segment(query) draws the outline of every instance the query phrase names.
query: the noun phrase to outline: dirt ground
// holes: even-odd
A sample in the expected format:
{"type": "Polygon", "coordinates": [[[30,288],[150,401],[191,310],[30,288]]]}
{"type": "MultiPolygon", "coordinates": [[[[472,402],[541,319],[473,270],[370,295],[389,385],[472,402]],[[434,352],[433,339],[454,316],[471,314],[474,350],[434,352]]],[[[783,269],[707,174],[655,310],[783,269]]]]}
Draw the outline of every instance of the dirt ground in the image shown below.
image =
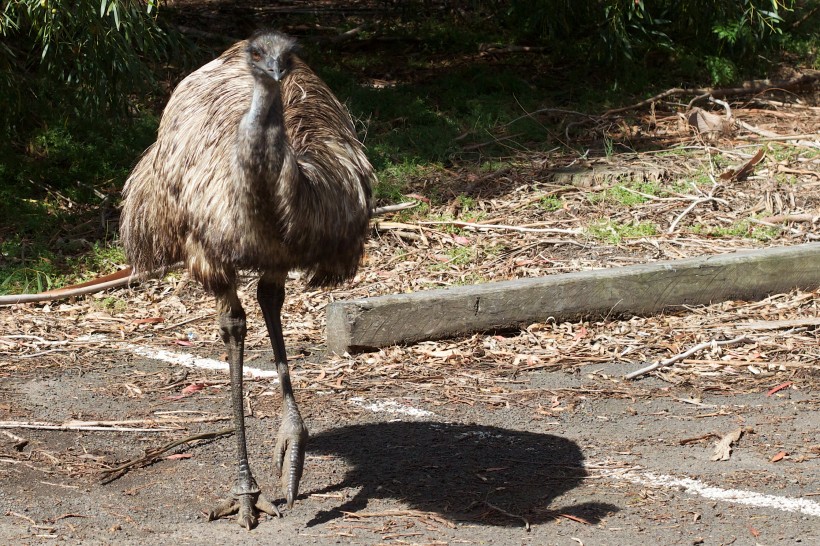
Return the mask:
{"type": "MultiPolygon", "coordinates": [[[[817,501],[820,408],[815,396],[818,379],[805,377],[771,396],[758,388],[701,391],[697,384],[673,385],[653,377],[634,384],[615,380],[630,369],[622,363],[606,363],[573,370],[529,372],[509,381],[510,393],[535,392],[538,410],[524,404],[462,404],[411,396],[398,385],[373,393],[367,405],[343,392],[300,392],[302,408],[312,433],[300,499],[281,519],[266,518],[250,533],[230,521],[206,522],[203,512],[226,493],[233,478],[233,437],[223,437],[170,451],[186,458],[163,458],[102,486],[99,469],[141,456],[145,450],[188,435],[222,428],[220,423],[188,424],[176,431],[158,433],[19,429],[11,431],[28,442],[18,452],[5,437],[0,458],[0,540],[5,543],[159,544],[299,543],[312,544],[813,544],[820,540],[820,505],[817,501]],[[745,430],[728,461],[710,461],[715,437],[739,428],[745,430]],[[711,498],[696,485],[650,483],[649,475],[695,479],[729,494],[711,498]],[[759,507],[737,503],[753,492],[782,499],[759,507]],[[789,454],[778,462],[770,462],[782,450],[789,454]],[[795,511],[795,499],[803,499],[802,511],[795,511]]],[[[37,369],[3,378],[3,413],[17,421],[134,420],[165,410],[184,416],[227,416],[229,395],[224,373],[196,371],[198,381],[216,383],[182,399],[147,387],[179,378],[180,367],[145,358],[122,358],[118,365],[89,366],[78,353],[76,365],[57,370],[37,369]]],[[[278,498],[271,458],[278,419],[270,379],[249,382],[253,416],[249,420],[251,460],[262,488],[278,498]]],[[[311,362],[296,363],[296,375],[311,362]]]]}

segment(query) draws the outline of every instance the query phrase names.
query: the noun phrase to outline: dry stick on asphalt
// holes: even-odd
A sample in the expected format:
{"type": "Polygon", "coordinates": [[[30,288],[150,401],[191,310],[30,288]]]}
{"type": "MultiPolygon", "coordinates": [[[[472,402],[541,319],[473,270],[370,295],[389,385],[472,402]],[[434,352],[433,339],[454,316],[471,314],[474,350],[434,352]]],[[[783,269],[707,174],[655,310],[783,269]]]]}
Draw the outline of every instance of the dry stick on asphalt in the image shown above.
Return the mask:
{"type": "Polygon", "coordinates": [[[528,520],[522,516],[515,514],[511,513],[496,506],[485,500],[484,503],[486,506],[506,516],[523,521],[526,532],[530,532],[531,528],[530,524],[528,520]]]}
{"type": "Polygon", "coordinates": [[[178,440],[173,441],[158,448],[148,450],[144,456],[130,461],[114,468],[103,470],[102,473],[106,476],[102,483],[109,483],[119,477],[120,473],[128,469],[141,464],[152,462],[161,454],[180,445],[199,440],[216,438],[225,435],[234,433],[234,427],[230,427],[213,432],[209,432],[197,434],[178,440]]]}
{"type": "Polygon", "coordinates": [[[111,431],[122,432],[161,432],[179,430],[172,428],[168,428],[167,425],[221,421],[230,419],[230,417],[212,416],[202,417],[158,420],[154,419],[111,421],[70,421],[60,424],[41,422],[17,421],[0,421],[0,429],[13,428],[51,430],[111,431]],[[160,428],[138,428],[128,427],[123,425],[159,425],[160,428]]]}
{"type": "Polygon", "coordinates": [[[700,351],[711,347],[736,345],[743,343],[752,343],[755,341],[747,336],[743,335],[733,339],[721,341],[711,341],[702,343],[695,346],[684,352],[664,360],[655,363],[625,375],[624,379],[633,379],[662,367],[667,366],[684,359],[700,351]]]}
{"type": "Polygon", "coordinates": [[[9,438],[15,442],[13,445],[14,449],[20,452],[29,442],[28,440],[18,436],[14,434],[4,430],[3,429],[0,433],[9,438]]]}
{"type": "Polygon", "coordinates": [[[386,517],[415,517],[423,519],[427,518],[442,524],[450,528],[456,528],[456,525],[451,521],[435,513],[417,510],[388,510],[380,512],[353,512],[341,511],[345,517],[356,519],[386,517]]]}
{"type": "Polygon", "coordinates": [[[166,432],[178,430],[166,427],[156,428],[140,428],[90,425],[66,424],[31,423],[21,422],[1,421],[0,428],[15,428],[45,430],[76,431],[94,431],[117,432],[166,432]]]}

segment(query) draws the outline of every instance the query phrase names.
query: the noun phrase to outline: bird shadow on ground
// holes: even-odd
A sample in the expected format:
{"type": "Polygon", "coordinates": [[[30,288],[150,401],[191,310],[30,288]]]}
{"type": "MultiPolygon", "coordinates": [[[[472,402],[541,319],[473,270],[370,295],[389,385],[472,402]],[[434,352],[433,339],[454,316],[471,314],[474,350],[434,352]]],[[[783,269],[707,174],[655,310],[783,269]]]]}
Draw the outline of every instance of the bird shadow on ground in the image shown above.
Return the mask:
{"type": "Polygon", "coordinates": [[[365,509],[369,499],[398,499],[413,509],[435,512],[450,519],[502,526],[521,526],[523,518],[532,525],[562,516],[594,523],[619,510],[616,506],[602,503],[586,503],[555,508],[550,506],[554,499],[579,485],[587,475],[580,448],[573,442],[554,435],[523,432],[488,426],[419,422],[394,422],[348,426],[311,438],[309,450],[314,455],[343,457],[351,467],[341,482],[311,493],[329,493],[350,487],[361,488],[356,495],[339,506],[319,512],[306,526],[311,527],[342,517],[344,512],[355,512],[365,509]]]}

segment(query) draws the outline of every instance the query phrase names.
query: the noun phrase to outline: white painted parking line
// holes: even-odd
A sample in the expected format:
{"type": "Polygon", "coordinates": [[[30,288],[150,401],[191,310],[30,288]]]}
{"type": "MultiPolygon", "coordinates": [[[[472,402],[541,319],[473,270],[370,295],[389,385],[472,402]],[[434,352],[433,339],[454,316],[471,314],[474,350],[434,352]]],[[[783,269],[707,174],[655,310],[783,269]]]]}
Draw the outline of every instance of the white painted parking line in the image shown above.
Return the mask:
{"type": "MultiPolygon", "coordinates": [[[[227,362],[197,356],[185,353],[181,353],[157,348],[128,344],[123,347],[135,354],[143,357],[179,365],[186,367],[200,368],[202,369],[228,371],[229,367],[227,362]]],[[[271,378],[273,383],[278,382],[278,375],[276,371],[272,370],[262,370],[258,368],[243,366],[244,375],[256,378],[271,378]]]]}
{"type": "Polygon", "coordinates": [[[358,406],[376,413],[383,413],[405,415],[416,417],[423,417],[436,416],[433,412],[413,407],[391,399],[369,402],[361,397],[354,397],[349,399],[350,402],[358,406]]]}
{"type": "Polygon", "coordinates": [[[820,517],[820,503],[808,499],[764,494],[753,491],[734,489],[726,489],[710,485],[698,480],[648,472],[641,472],[595,468],[597,472],[601,472],[608,477],[625,480],[640,485],[669,488],[680,488],[690,495],[697,496],[707,499],[764,508],[771,508],[783,511],[800,513],[811,516],[820,517]]]}

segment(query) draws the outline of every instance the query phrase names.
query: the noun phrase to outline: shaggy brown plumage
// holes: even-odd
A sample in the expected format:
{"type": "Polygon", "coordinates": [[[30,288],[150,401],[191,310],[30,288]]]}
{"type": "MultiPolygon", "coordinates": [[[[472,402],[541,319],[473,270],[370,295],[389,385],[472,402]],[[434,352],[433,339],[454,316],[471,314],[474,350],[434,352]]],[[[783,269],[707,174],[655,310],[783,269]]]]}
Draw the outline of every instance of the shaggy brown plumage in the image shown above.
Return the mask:
{"type": "Polygon", "coordinates": [[[232,406],[237,446],[238,474],[231,491],[232,497],[208,512],[210,520],[238,512],[237,523],[249,529],[256,525],[259,511],[278,515],[278,509],[261,493],[249,466],[245,436],[242,376],[246,318],[235,288],[238,269],[256,270],[261,274],[256,295],[270,336],[282,393],[283,415],[273,456],[287,503],[291,507],[298,493],[308,432],[298,410],[289,375],[281,321],[285,279],[290,269],[304,269],[313,285],[329,285],[353,276],[361,259],[371,208],[371,184],[375,178],[348,113],[325,84],[296,56],[294,40],[282,34],[267,30],[239,43],[183,80],[172,94],[161,121],[157,141],[145,153],[126,182],[120,234],[128,258],[136,273],[166,268],[182,260],[193,277],[216,295],[221,335],[227,349],[231,378],[232,406]]]}
{"type": "Polygon", "coordinates": [[[241,41],[184,79],[174,91],[161,119],[157,141],[145,153],[126,182],[120,232],[127,258],[137,273],[158,269],[183,261],[193,277],[212,291],[234,283],[237,269],[268,271],[306,270],[315,285],[333,284],[353,276],[360,260],[370,213],[371,187],[374,175],[347,111],[318,76],[297,57],[281,86],[287,140],[295,165],[288,159],[279,178],[263,178],[259,170],[247,172],[239,167],[237,156],[237,127],[250,106],[254,84],[244,53],[249,41],[241,41]]]}

